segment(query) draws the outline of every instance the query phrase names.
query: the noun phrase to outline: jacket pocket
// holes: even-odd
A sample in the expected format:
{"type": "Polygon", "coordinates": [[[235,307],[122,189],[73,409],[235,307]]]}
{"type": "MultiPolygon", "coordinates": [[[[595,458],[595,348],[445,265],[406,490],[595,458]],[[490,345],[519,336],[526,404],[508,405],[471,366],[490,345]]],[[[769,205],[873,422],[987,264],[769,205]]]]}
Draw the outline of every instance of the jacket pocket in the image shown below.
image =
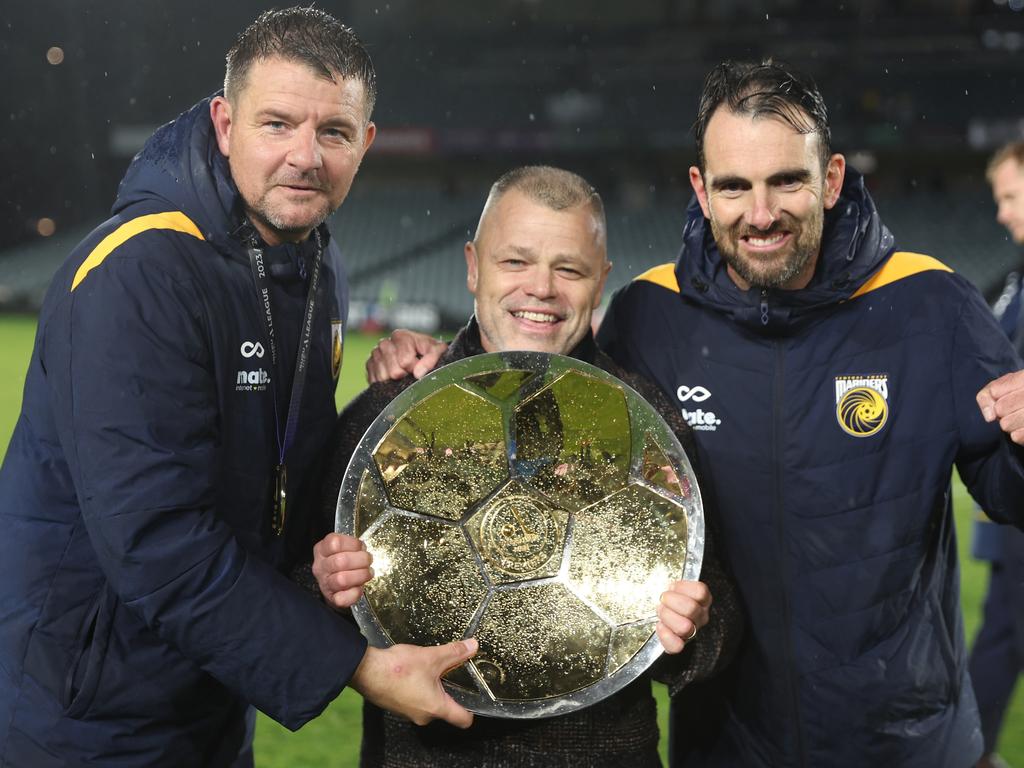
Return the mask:
{"type": "Polygon", "coordinates": [[[65,708],[64,714],[71,718],[78,718],[85,714],[96,695],[105,662],[118,601],[109,587],[105,585],[91,611],[91,617],[85,624],[79,648],[68,670],[64,685],[62,702],[65,708]]]}
{"type": "Polygon", "coordinates": [[[929,722],[934,723],[954,706],[960,672],[953,640],[936,597],[929,595],[920,614],[907,617],[908,632],[899,654],[888,662],[888,699],[876,707],[873,716],[875,726],[882,732],[899,733],[910,732],[927,733],[929,722]]]}

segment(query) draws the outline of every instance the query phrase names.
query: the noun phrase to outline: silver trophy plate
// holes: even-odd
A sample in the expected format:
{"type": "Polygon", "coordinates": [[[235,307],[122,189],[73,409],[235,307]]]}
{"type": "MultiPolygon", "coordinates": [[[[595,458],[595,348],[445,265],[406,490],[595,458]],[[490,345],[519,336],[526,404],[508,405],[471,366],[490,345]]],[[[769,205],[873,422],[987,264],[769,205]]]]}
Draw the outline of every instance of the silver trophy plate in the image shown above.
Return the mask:
{"type": "Polygon", "coordinates": [[[537,718],[570,712],[611,695],[641,675],[663,651],[654,631],[659,597],[672,579],[698,579],[704,546],[704,521],[699,489],[690,463],[673,432],[648,402],[619,379],[587,363],[557,355],[518,352],[479,355],[440,368],[402,392],[379,416],[364,435],[346,470],[337,505],[336,531],[360,537],[373,555],[375,575],[352,611],[362,631],[377,647],[406,642],[427,646],[475,636],[481,645],[477,656],[444,676],[447,691],[462,705],[479,714],[508,718],[537,718]]]}

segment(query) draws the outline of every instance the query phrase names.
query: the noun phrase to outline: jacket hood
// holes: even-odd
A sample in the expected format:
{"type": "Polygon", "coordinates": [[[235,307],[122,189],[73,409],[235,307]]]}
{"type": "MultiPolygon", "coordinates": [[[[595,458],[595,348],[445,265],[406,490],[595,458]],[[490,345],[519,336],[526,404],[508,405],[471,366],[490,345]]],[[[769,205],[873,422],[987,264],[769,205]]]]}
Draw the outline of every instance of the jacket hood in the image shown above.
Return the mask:
{"type": "Polygon", "coordinates": [[[231,177],[227,160],[219,151],[210,115],[210,104],[212,96],[201,101],[172,121],[158,128],[133,160],[119,186],[112,212],[117,215],[129,207],[140,203],[161,205],[171,210],[180,210],[196,223],[207,240],[221,246],[227,234],[237,229],[243,222],[237,203],[238,192],[231,177]]]}
{"type": "Polygon", "coordinates": [[[744,292],[730,278],[712,235],[710,226],[695,197],[688,207],[682,247],[676,266],[676,275],[682,297],[730,315],[738,323],[764,332],[785,333],[813,316],[815,310],[846,300],[880,267],[894,249],[894,238],[882,222],[860,174],[848,166],[840,197],[835,206],[825,213],[821,251],[812,280],[804,289],[793,291],[752,288],[744,292]]]}

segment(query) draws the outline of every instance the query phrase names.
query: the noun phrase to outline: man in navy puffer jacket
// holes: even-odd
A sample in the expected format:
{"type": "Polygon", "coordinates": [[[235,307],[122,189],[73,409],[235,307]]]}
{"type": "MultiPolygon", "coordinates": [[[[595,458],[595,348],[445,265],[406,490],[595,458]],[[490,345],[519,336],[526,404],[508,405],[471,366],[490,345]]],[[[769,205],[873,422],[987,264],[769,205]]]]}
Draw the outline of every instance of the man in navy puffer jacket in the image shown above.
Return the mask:
{"type": "Polygon", "coordinates": [[[964,768],[978,759],[982,747],[977,710],[966,668],[950,485],[952,467],[993,519],[1023,524],[1024,375],[1019,360],[975,288],[935,259],[897,249],[862,182],[830,148],[826,108],[814,85],[778,64],[726,64],[714,69],[706,82],[696,126],[699,164],[689,170],[697,201],[689,209],[679,260],[643,274],[614,297],[598,340],[620,364],[657,381],[699,433],[699,452],[720,505],[724,554],[736,578],[751,629],[724,681],[686,689],[673,705],[673,760],[675,765],[809,767],[906,766],[964,768]]]}
{"type": "Polygon", "coordinates": [[[323,221],[342,203],[375,131],[370,115],[376,90],[372,63],[351,31],[323,12],[304,8],[265,13],[243,33],[229,55],[224,95],[205,100],[156,132],[126,173],[111,218],[81,242],[55,277],[43,306],[20,414],[0,475],[0,765],[27,768],[54,766],[250,766],[253,705],[293,730],[315,716],[350,682],[372,701],[421,723],[435,716],[466,726],[472,717],[445,696],[436,677],[471,654],[473,641],[436,648],[370,649],[352,626],[283,575],[295,555],[288,542],[305,541],[304,488],[335,421],[334,399],[348,292],[339,251],[323,221]]]}

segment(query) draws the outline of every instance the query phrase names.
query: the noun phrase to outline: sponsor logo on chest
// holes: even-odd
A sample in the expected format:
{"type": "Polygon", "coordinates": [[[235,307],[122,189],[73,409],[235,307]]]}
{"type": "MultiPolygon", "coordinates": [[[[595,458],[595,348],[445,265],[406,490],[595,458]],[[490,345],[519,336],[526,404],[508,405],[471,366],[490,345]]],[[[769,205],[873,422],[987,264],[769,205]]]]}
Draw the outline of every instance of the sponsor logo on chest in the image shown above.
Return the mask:
{"type": "Polygon", "coordinates": [[[688,424],[696,431],[716,431],[721,424],[721,420],[713,410],[692,406],[703,403],[711,397],[712,393],[706,387],[699,385],[692,386],[686,385],[681,385],[676,389],[677,400],[687,405],[681,408],[681,414],[688,424]]]}
{"type": "Polygon", "coordinates": [[[835,380],[835,398],[836,418],[841,430],[854,437],[869,437],[878,433],[888,421],[889,411],[888,397],[889,393],[888,374],[860,374],[837,376],[835,380]]]}
{"type": "Polygon", "coordinates": [[[261,342],[244,341],[239,348],[239,352],[242,358],[242,367],[236,372],[235,385],[235,390],[241,392],[261,392],[266,390],[270,382],[269,372],[259,365],[266,353],[261,342]]]}

